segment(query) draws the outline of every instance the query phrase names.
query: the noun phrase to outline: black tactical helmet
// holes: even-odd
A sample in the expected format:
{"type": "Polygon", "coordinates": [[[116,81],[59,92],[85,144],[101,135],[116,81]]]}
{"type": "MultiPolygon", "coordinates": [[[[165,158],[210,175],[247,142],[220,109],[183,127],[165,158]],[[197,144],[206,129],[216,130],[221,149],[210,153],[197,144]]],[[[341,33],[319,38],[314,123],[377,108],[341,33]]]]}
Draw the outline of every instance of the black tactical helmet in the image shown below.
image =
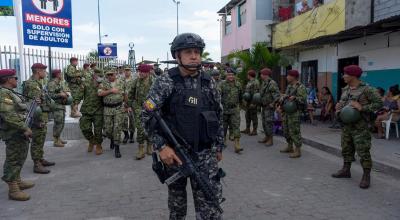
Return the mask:
{"type": "Polygon", "coordinates": [[[192,33],[184,33],[175,37],[175,38],[172,43],[171,48],[171,53],[173,58],[176,59],[175,54],[178,51],[189,48],[199,48],[201,51],[202,54],[205,47],[205,45],[204,41],[199,35],[192,33]]]}

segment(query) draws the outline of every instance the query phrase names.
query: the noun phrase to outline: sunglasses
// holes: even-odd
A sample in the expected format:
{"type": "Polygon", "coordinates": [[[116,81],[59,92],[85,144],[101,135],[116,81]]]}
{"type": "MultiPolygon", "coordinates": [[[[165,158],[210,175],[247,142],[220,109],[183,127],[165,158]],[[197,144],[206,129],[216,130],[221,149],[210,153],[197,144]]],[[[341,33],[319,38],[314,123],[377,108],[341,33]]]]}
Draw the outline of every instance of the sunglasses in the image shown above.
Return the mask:
{"type": "Polygon", "coordinates": [[[9,79],[13,79],[18,80],[18,77],[9,77],[9,79]]]}

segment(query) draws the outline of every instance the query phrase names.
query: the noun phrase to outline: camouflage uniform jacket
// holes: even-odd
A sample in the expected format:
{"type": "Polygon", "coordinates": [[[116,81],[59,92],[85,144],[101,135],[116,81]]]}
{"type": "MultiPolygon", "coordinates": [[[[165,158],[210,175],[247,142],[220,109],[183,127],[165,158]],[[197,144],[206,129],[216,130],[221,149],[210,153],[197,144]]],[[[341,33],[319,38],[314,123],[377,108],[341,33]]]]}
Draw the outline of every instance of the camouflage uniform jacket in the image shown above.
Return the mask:
{"type": "Polygon", "coordinates": [[[67,82],[71,84],[75,84],[80,85],[82,83],[82,79],[83,75],[82,72],[77,69],[78,68],[72,65],[68,65],[65,70],[65,78],[67,82]]]}
{"type": "Polygon", "coordinates": [[[65,100],[65,99],[59,95],[61,92],[65,92],[65,91],[62,85],[62,82],[55,79],[52,79],[48,84],[47,86],[48,92],[50,96],[55,102],[55,109],[58,110],[65,110],[65,104],[64,106],[65,100]]]}
{"type": "Polygon", "coordinates": [[[131,84],[130,89],[128,93],[128,106],[130,106],[136,109],[142,108],[143,103],[144,103],[155,78],[154,79],[151,75],[147,78],[138,78],[132,81],[131,84]]]}
{"type": "Polygon", "coordinates": [[[0,87],[0,138],[3,140],[8,140],[13,137],[18,133],[24,132],[29,128],[25,123],[25,115],[27,107],[24,103],[23,105],[23,100],[8,89],[0,87]]]}
{"type": "Polygon", "coordinates": [[[109,82],[108,80],[104,80],[99,86],[98,93],[102,90],[109,90],[112,88],[117,88],[120,92],[116,94],[110,94],[106,96],[103,97],[104,113],[104,115],[113,115],[117,113],[121,113],[123,111],[122,107],[124,103],[125,99],[125,83],[121,80],[116,79],[114,82],[109,82]],[[107,107],[107,105],[117,105],[119,104],[121,105],[117,108],[113,107],[107,107]]]}
{"type": "Polygon", "coordinates": [[[295,98],[294,101],[296,102],[298,106],[298,110],[304,109],[306,107],[307,99],[307,94],[306,87],[302,84],[299,82],[297,82],[297,83],[293,85],[291,84],[288,85],[285,92],[285,97],[292,96],[296,97],[295,98]]]}
{"type": "MultiPolygon", "coordinates": [[[[29,80],[25,81],[24,90],[24,95],[31,98],[40,98],[41,102],[40,106],[43,112],[48,112],[52,111],[50,109],[49,100],[44,93],[43,85],[41,84],[40,80],[37,80],[32,77],[29,80]]],[[[42,114],[40,118],[41,119],[37,119],[37,122],[43,122],[47,123],[48,121],[47,114],[42,114]]]]}
{"type": "Polygon", "coordinates": [[[91,70],[82,70],[82,75],[83,79],[81,80],[86,81],[88,81],[92,79],[92,74],[93,74],[91,70]]]}
{"type": "Polygon", "coordinates": [[[239,106],[242,100],[242,89],[240,83],[236,81],[231,82],[226,80],[225,81],[221,83],[220,91],[221,93],[221,100],[223,108],[223,113],[226,114],[232,114],[234,113],[236,108],[239,108],[239,106]]]}
{"type": "Polygon", "coordinates": [[[351,100],[352,101],[356,101],[359,102],[362,106],[362,108],[361,113],[363,117],[362,118],[366,121],[370,120],[369,119],[370,114],[373,113],[378,110],[383,106],[383,102],[379,96],[379,95],[376,89],[367,85],[366,83],[362,82],[361,83],[357,88],[353,89],[351,89],[347,84],[347,86],[343,88],[341,98],[339,102],[339,106],[342,108],[349,104],[351,100]]]}
{"type": "MultiPolygon", "coordinates": [[[[249,93],[252,98],[254,94],[259,92],[260,86],[258,80],[254,79],[248,82],[245,89],[245,93],[249,93]]],[[[247,102],[247,108],[250,109],[255,109],[258,107],[250,102],[247,102]]]]}
{"type": "Polygon", "coordinates": [[[270,79],[266,79],[268,80],[263,81],[262,86],[261,84],[260,94],[262,98],[261,100],[262,104],[263,107],[272,108],[274,108],[274,104],[279,100],[280,96],[280,94],[279,89],[277,84],[274,80],[270,79]]]}
{"type": "Polygon", "coordinates": [[[80,112],[85,115],[95,115],[103,114],[103,106],[102,97],[101,97],[97,95],[98,91],[98,83],[93,81],[94,80],[89,80],[84,83],[83,98],[83,102],[81,107],[80,112]]]}
{"type": "MultiPolygon", "coordinates": [[[[167,102],[174,90],[174,82],[169,74],[163,74],[155,80],[147,96],[146,100],[151,100],[156,105],[157,109],[161,109],[166,102],[167,102]]],[[[223,117],[223,108],[221,102],[221,97],[220,93],[217,89],[214,80],[210,80],[210,86],[202,88],[203,92],[210,93],[212,94],[214,100],[218,105],[216,111],[219,123],[219,128],[217,134],[217,139],[215,145],[218,151],[222,151],[224,147],[223,117]]],[[[143,108],[142,113],[142,125],[149,136],[151,142],[155,144],[156,149],[159,149],[168,142],[163,137],[157,130],[151,128],[152,117],[150,112],[143,108]]],[[[199,75],[205,73],[201,72],[201,73],[194,77],[185,77],[184,82],[187,88],[195,88],[199,85],[198,79],[199,75]]]]}

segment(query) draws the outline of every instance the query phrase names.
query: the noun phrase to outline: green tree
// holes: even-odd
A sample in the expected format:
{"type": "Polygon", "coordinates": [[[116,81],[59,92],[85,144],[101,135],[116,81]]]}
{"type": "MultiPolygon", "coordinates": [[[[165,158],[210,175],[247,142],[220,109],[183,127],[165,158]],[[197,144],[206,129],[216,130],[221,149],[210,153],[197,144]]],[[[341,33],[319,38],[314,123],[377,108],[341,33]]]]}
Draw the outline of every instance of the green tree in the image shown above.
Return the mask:
{"type": "Polygon", "coordinates": [[[272,69],[276,67],[280,64],[280,55],[274,52],[270,52],[265,42],[259,42],[254,44],[250,50],[242,51],[236,51],[228,55],[228,59],[237,59],[241,62],[243,69],[242,73],[238,73],[239,80],[243,83],[247,83],[247,74],[246,74],[248,70],[252,69],[256,71],[258,76],[260,70],[266,67],[272,69]]]}
{"type": "Polygon", "coordinates": [[[204,51],[201,58],[202,58],[202,61],[214,61],[209,57],[210,55],[210,53],[206,51],[204,51]]]}

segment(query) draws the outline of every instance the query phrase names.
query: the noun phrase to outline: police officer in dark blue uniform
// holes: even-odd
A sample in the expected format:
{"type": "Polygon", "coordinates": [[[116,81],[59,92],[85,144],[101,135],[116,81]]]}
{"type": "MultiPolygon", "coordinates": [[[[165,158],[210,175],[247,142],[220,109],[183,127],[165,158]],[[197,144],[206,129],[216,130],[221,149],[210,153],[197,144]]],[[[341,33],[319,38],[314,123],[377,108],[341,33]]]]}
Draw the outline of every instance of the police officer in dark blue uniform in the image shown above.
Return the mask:
{"type": "MultiPolygon", "coordinates": [[[[208,177],[217,198],[222,199],[222,187],[218,175],[218,163],[222,158],[222,151],[224,146],[221,97],[214,80],[207,74],[201,71],[201,55],[205,47],[205,43],[199,35],[191,33],[186,33],[177,36],[174,40],[171,47],[171,53],[174,59],[178,62],[179,66],[171,69],[166,73],[157,78],[149,92],[142,116],[142,122],[145,129],[159,153],[160,158],[168,167],[168,172],[175,173],[172,165],[178,165],[182,162],[161,132],[157,131],[151,124],[152,114],[148,105],[156,106],[160,111],[168,126],[180,136],[178,140],[182,137],[192,147],[189,151],[199,167],[202,174],[208,177]]],[[[187,208],[187,194],[186,190],[187,178],[182,178],[168,186],[168,204],[170,212],[170,219],[185,219],[187,208]]],[[[196,219],[222,219],[221,213],[206,200],[196,181],[190,177],[196,213],[196,219]]]]}

